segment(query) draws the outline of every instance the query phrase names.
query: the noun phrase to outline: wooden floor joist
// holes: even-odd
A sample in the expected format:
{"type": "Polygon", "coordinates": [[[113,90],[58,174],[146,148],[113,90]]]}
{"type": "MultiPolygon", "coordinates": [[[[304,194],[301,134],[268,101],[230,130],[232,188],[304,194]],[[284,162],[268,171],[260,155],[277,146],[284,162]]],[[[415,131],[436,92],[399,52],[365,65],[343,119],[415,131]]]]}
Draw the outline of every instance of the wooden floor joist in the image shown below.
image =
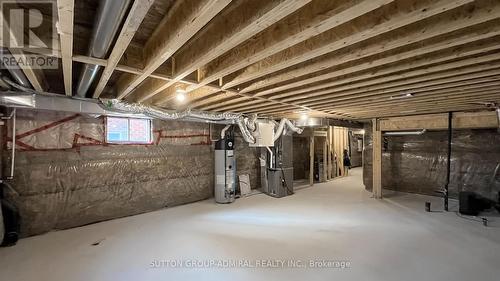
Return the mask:
{"type": "MultiPolygon", "coordinates": [[[[92,25],[96,17],[81,9],[98,10],[93,1],[56,0],[58,11],[58,44],[51,49],[22,47],[11,52],[21,60],[32,53],[60,58],[59,70],[46,70],[20,66],[36,91],[55,90],[71,96],[75,76],[73,65],[78,71],[80,63],[99,65],[104,69],[92,84],[93,98],[114,97],[176,110],[194,109],[225,112],[256,113],[264,116],[296,118],[305,112],[311,115],[344,119],[369,119],[387,116],[455,110],[484,110],[482,103],[498,103],[500,76],[500,2],[496,0],[346,0],[332,1],[310,0],[183,0],[132,0],[125,19],[119,28],[107,57],[95,58],[81,54],[89,48],[83,43],[81,31],[92,25]],[[55,81],[62,77],[64,91],[55,81]],[[182,93],[184,100],[175,98],[182,93]]],[[[29,2],[22,7],[31,8],[29,2]]]]}
{"type": "Polygon", "coordinates": [[[328,30],[374,10],[381,6],[394,1],[395,0],[357,0],[353,1],[313,1],[297,12],[272,26],[258,35],[247,43],[231,50],[226,54],[212,61],[201,68],[201,78],[198,84],[187,87],[188,92],[198,88],[221,77],[223,77],[259,61],[267,57],[328,30]]]}
{"type": "MultiPolygon", "coordinates": [[[[403,85],[413,85],[419,82],[426,83],[433,80],[440,79],[445,83],[458,78],[453,78],[462,75],[466,79],[472,73],[476,73],[476,77],[492,75],[498,72],[491,72],[491,70],[499,67],[500,52],[480,57],[473,57],[460,61],[455,61],[448,64],[439,64],[433,67],[406,73],[394,77],[388,77],[380,79],[382,83],[366,86],[358,84],[349,85],[347,89],[343,87],[335,87],[322,91],[314,92],[310,94],[301,94],[289,99],[277,99],[282,101],[300,104],[317,101],[333,102],[333,97],[349,97],[355,94],[369,96],[371,91],[379,90],[399,86],[398,90],[402,92],[413,89],[409,86],[403,85]],[[471,63],[473,65],[468,67],[471,63]]],[[[271,105],[257,105],[253,106],[248,106],[240,108],[223,108],[223,110],[252,110],[258,108],[261,110],[266,109],[272,109],[278,107],[271,105]]]]}
{"type": "MultiPolygon", "coordinates": [[[[220,17],[216,17],[207,28],[201,31],[192,41],[177,52],[174,56],[175,63],[174,72],[174,80],[166,83],[161,81],[149,80],[137,89],[141,94],[136,100],[140,102],[144,101],[158,94],[209,62],[242,43],[306,4],[312,0],[281,0],[277,1],[259,0],[251,1],[235,1],[239,4],[235,8],[224,11],[220,17]]],[[[170,99],[173,95],[167,95],[165,99],[170,99]]]]}
{"type": "MultiPolygon", "coordinates": [[[[270,96],[271,98],[286,101],[294,101],[296,97],[305,98],[319,96],[329,92],[327,90],[312,92],[313,91],[331,87],[340,90],[359,87],[364,85],[375,84],[381,81],[389,81],[391,77],[377,77],[399,72],[428,65],[443,63],[465,57],[481,54],[500,49],[498,42],[500,39],[500,27],[497,27],[493,32],[489,32],[475,36],[468,34],[455,38],[450,39],[435,45],[426,45],[422,48],[401,53],[389,58],[384,58],[337,70],[323,75],[319,75],[311,79],[299,80],[301,83],[289,83],[284,86],[278,86],[266,91],[258,92],[253,96],[270,96]],[[319,84],[303,85],[309,82],[313,83],[324,79],[326,82],[319,84]],[[411,61],[407,61],[394,65],[394,62],[398,62],[401,60],[407,60],[410,58],[417,58],[411,61]],[[291,88],[296,87],[298,88],[287,91],[282,91],[284,87],[291,88]],[[390,67],[380,68],[381,65],[393,63],[390,67]],[[478,45],[470,45],[470,43],[478,40],[478,45]],[[448,53],[434,53],[444,49],[448,53]],[[330,82],[326,79],[332,79],[336,77],[340,77],[330,82]],[[450,51],[446,50],[456,46],[458,46],[450,51]],[[366,80],[365,82],[354,83],[361,80],[366,80]],[[418,57],[430,53],[432,55],[418,57]],[[367,71],[371,69],[378,69],[374,71],[367,71]],[[341,78],[346,75],[351,75],[345,78],[341,78]],[[369,80],[365,79],[373,78],[369,80]]],[[[251,104],[252,102],[242,103],[243,99],[238,99],[240,100],[223,102],[218,104],[220,110],[229,110],[251,104]],[[237,104],[237,106],[231,106],[231,104],[237,104]]],[[[393,75],[394,79],[408,77],[403,75],[393,75]]],[[[426,69],[419,69],[415,73],[425,73],[426,69]]]]}
{"type": "Polygon", "coordinates": [[[72,79],[73,59],[72,61],[73,53],[73,32],[74,10],[74,0],[57,0],[58,16],[60,31],[59,29],[60,40],[60,44],[64,82],[65,94],[72,97],[72,79]]]}
{"type": "Polygon", "coordinates": [[[142,74],[137,76],[131,75],[125,75],[118,80],[117,91],[117,98],[121,99],[127,96],[152,73],[166,61],[179,49],[232,1],[230,0],[187,0],[183,1],[177,1],[175,5],[159,24],[152,36],[148,41],[144,49],[145,67],[142,74]]]}
{"type": "Polygon", "coordinates": [[[101,94],[127,48],[147,13],[155,0],[135,0],[130,10],[126,20],[116,41],[113,49],[107,61],[107,64],[94,91],[93,96],[94,98],[98,98],[101,94]]]}
{"type": "MultiPolygon", "coordinates": [[[[334,29],[298,44],[284,51],[284,53],[278,53],[265,59],[256,65],[252,65],[246,68],[238,75],[224,85],[222,89],[232,88],[241,84],[309,60],[366,40],[425,19],[473,2],[472,0],[447,1],[432,1],[428,5],[427,1],[416,1],[419,3],[407,3],[407,6],[398,6],[398,9],[390,15],[390,19],[384,22],[379,24],[380,18],[375,17],[363,20],[363,25],[369,25],[362,31],[356,32],[352,32],[353,29],[357,29],[354,23],[342,27],[348,27],[347,30],[338,30],[334,29]],[[343,37],[337,35],[342,31],[350,35],[343,37]],[[371,20],[373,23],[365,23],[371,20]]],[[[387,9],[382,9],[380,12],[384,14],[391,13],[392,6],[388,5],[387,9]]]]}

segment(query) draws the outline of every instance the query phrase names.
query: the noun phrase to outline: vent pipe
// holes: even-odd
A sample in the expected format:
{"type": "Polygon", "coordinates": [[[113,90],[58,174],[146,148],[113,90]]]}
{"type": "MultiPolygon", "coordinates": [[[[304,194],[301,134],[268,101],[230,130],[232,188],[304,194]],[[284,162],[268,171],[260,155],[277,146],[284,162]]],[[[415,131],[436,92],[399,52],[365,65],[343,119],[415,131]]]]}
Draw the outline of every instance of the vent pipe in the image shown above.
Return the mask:
{"type": "MultiPolygon", "coordinates": [[[[98,58],[105,58],[126,14],[131,0],[101,0],[99,6],[95,23],[91,38],[88,54],[88,56],[98,58]]],[[[77,85],[76,94],[80,97],[85,97],[90,87],[97,76],[101,66],[95,65],[85,64],[80,75],[77,85]]]]}
{"type": "Polygon", "coordinates": [[[8,48],[2,47],[0,47],[0,57],[1,57],[3,61],[4,59],[9,61],[9,63],[14,63],[15,65],[16,66],[12,65],[6,66],[6,65],[2,63],[2,67],[3,65],[8,71],[14,80],[20,85],[27,88],[32,88],[31,84],[27,78],[24,73],[17,64],[16,60],[13,57],[8,48]]]}

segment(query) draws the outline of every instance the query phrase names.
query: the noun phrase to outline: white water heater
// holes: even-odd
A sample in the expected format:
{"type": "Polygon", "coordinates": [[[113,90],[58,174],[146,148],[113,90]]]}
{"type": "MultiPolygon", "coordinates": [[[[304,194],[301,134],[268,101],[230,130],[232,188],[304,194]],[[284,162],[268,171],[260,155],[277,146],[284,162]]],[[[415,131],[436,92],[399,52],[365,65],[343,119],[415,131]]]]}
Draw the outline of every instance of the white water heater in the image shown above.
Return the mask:
{"type": "Polygon", "coordinates": [[[236,192],[236,161],[234,151],[234,134],[227,134],[224,138],[216,142],[215,147],[215,199],[216,203],[230,203],[235,200],[236,192]]]}

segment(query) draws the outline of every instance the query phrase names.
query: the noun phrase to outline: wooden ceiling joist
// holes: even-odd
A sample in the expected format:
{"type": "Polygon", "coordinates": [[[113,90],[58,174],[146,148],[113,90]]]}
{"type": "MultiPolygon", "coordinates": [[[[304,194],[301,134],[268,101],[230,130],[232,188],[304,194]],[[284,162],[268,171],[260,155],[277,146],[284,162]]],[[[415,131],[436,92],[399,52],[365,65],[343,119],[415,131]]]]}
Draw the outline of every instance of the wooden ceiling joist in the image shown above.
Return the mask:
{"type": "Polygon", "coordinates": [[[378,11],[390,20],[380,23],[381,18],[374,16],[366,18],[359,18],[358,26],[352,21],[347,25],[340,26],[341,29],[335,28],[310,39],[300,43],[284,51],[271,56],[260,62],[246,68],[224,85],[222,89],[233,88],[241,84],[292,66],[369,39],[445,12],[473,2],[473,0],[464,0],[452,1],[448,0],[434,1],[400,1],[393,6],[389,5],[382,7],[378,11]],[[345,37],[339,36],[339,34],[345,35],[345,37]]]}
{"type": "Polygon", "coordinates": [[[455,92],[449,92],[441,94],[436,94],[431,97],[427,97],[421,96],[420,98],[404,102],[394,103],[388,102],[384,104],[380,103],[373,106],[361,105],[357,106],[352,106],[348,108],[336,108],[334,112],[351,112],[355,111],[356,115],[371,114],[379,112],[397,112],[413,110],[427,110],[437,106],[447,107],[451,105],[462,104],[471,107],[485,109],[489,104],[498,102],[499,98],[499,90],[500,88],[498,84],[495,86],[460,91],[460,95],[455,92]]]}
{"type": "MultiPolygon", "coordinates": [[[[320,91],[314,91],[310,93],[303,93],[289,98],[281,99],[276,99],[282,101],[300,104],[306,102],[328,100],[334,97],[350,96],[350,95],[363,93],[367,95],[372,91],[399,86],[407,85],[411,85],[416,83],[429,81],[442,78],[467,75],[478,72],[486,71],[497,68],[500,66],[496,60],[500,60],[500,53],[495,53],[477,57],[471,57],[463,60],[453,61],[449,63],[438,64],[434,66],[401,73],[396,75],[387,76],[372,80],[369,80],[369,83],[356,83],[342,87],[334,87],[320,91]]],[[[262,105],[249,105],[242,107],[224,108],[220,110],[236,110],[240,108],[247,110],[251,110],[255,108],[263,109],[262,105]]],[[[412,88],[408,87],[399,87],[400,91],[410,90],[412,88]]],[[[273,108],[270,105],[264,108],[273,108]]],[[[450,80],[441,80],[445,82],[450,80]]]]}
{"type": "Polygon", "coordinates": [[[472,86],[478,83],[488,82],[496,80],[500,74],[500,69],[497,69],[490,71],[481,72],[474,74],[465,75],[436,80],[423,83],[417,83],[406,86],[395,87],[367,92],[364,92],[359,95],[352,95],[334,96],[330,99],[326,99],[321,101],[305,103],[298,103],[310,107],[315,107],[333,104],[342,104],[348,102],[353,99],[360,99],[369,100],[373,97],[377,97],[381,96],[389,98],[394,97],[399,97],[407,95],[414,95],[419,93],[459,86],[463,87],[472,86]]]}
{"type": "MultiPolygon", "coordinates": [[[[94,82],[93,97],[98,98],[104,94],[132,102],[140,102],[177,110],[194,109],[226,112],[255,113],[270,117],[295,116],[305,111],[314,116],[348,119],[360,119],[461,110],[479,110],[487,108],[481,103],[498,102],[500,97],[500,2],[496,0],[342,0],[334,1],[312,0],[159,0],[133,1],[107,58],[100,59],[82,55],[86,47],[82,45],[90,33],[94,18],[90,14],[82,21],[80,9],[97,10],[95,1],[56,0],[59,38],[53,49],[31,48],[12,49],[13,57],[22,59],[33,54],[61,58],[58,70],[35,69],[22,64],[22,69],[35,90],[72,94],[73,62],[92,64],[105,67],[99,80],[94,82]],[[55,84],[56,77],[63,77],[64,87],[55,84]],[[185,93],[184,102],[176,99],[180,91],[185,93]]],[[[43,39],[54,37],[47,32],[43,39]]],[[[22,6],[29,9],[29,3],[22,6]]]]}
{"type": "Polygon", "coordinates": [[[379,118],[381,117],[404,116],[408,115],[421,114],[435,113],[446,112],[469,111],[481,111],[488,110],[488,107],[481,105],[476,105],[468,103],[462,104],[454,104],[450,105],[442,104],[434,106],[426,106],[422,108],[412,108],[414,107],[406,108],[399,108],[398,110],[378,111],[369,112],[356,115],[356,119],[367,119],[375,117],[379,118]],[[447,107],[449,111],[443,111],[442,107],[447,107]]]}
{"type": "Polygon", "coordinates": [[[57,0],[59,33],[60,39],[60,46],[65,90],[65,94],[72,97],[72,73],[73,59],[72,61],[73,53],[73,32],[74,10],[74,0],[57,0]]]}
{"type": "Polygon", "coordinates": [[[369,72],[365,71],[360,74],[354,75],[350,75],[346,78],[336,79],[331,82],[323,83],[312,86],[303,87],[296,90],[286,92],[273,95],[274,99],[294,100],[298,97],[308,98],[318,96],[330,92],[334,86],[337,91],[347,90],[401,79],[430,73],[435,71],[439,71],[479,63],[474,59],[491,51],[500,50],[500,44],[492,43],[480,47],[474,46],[470,49],[459,48],[446,54],[439,54],[436,56],[427,56],[415,59],[416,60],[396,64],[389,67],[381,68],[369,72]]]}
{"type": "MultiPolygon", "coordinates": [[[[413,99],[403,99],[407,92],[415,96],[421,95],[422,93],[431,94],[436,94],[447,93],[451,90],[447,88],[453,88],[456,93],[470,89],[475,89],[496,84],[499,78],[499,70],[494,71],[490,75],[486,74],[479,76],[485,78],[475,79],[470,79],[465,81],[436,86],[432,86],[419,88],[410,89],[403,91],[398,91],[386,93],[382,91],[358,95],[346,96],[331,99],[322,103],[306,106],[306,107],[322,111],[326,111],[330,108],[332,109],[340,107],[344,105],[357,104],[366,104],[368,107],[373,101],[384,100],[388,103],[394,99],[400,100],[403,102],[411,101],[413,99]]],[[[263,106],[259,109],[251,110],[251,112],[266,113],[278,112],[285,107],[270,107],[263,106]]],[[[248,110],[234,110],[238,112],[244,111],[248,112],[248,110]]]]}
{"type": "MultiPolygon", "coordinates": [[[[477,90],[479,88],[492,86],[496,86],[500,77],[499,69],[493,75],[484,77],[479,79],[473,79],[441,85],[409,89],[403,92],[396,91],[397,95],[391,92],[386,93],[382,92],[369,95],[356,96],[356,95],[342,97],[337,99],[333,98],[323,104],[311,105],[307,107],[319,110],[326,110],[329,108],[341,108],[342,106],[357,105],[374,105],[377,101],[381,101],[385,103],[394,102],[410,102],[414,100],[413,97],[442,94],[443,93],[448,94],[451,90],[458,94],[464,91],[471,89],[477,90]],[[413,98],[407,98],[405,93],[411,93],[413,98]]],[[[263,107],[260,109],[254,111],[264,113],[276,112],[283,109],[284,107],[279,108],[263,107]]]]}
{"type": "MultiPolygon", "coordinates": [[[[306,4],[312,0],[281,0],[277,1],[259,0],[246,1],[240,0],[234,3],[232,9],[227,9],[218,17],[217,17],[190,42],[178,51],[174,56],[174,79],[167,83],[160,81],[151,80],[147,81],[136,90],[141,94],[135,100],[142,102],[151,98],[197,70],[202,66],[252,37],[306,4]]],[[[167,99],[172,98],[171,95],[164,98],[167,99]]]]}
{"type": "Polygon", "coordinates": [[[183,1],[178,1],[161,22],[147,43],[144,49],[145,67],[141,75],[122,75],[118,82],[116,87],[117,93],[117,98],[121,99],[127,96],[140,84],[175,53],[179,49],[232,1],[230,0],[185,0],[183,1]]]}
{"type": "Polygon", "coordinates": [[[362,99],[348,103],[338,103],[333,106],[324,107],[320,106],[317,107],[318,110],[338,110],[340,111],[362,106],[377,107],[378,105],[382,106],[386,106],[406,104],[410,104],[421,100],[443,97],[441,96],[448,95],[453,96],[456,98],[466,97],[470,94],[473,94],[478,92],[495,90],[498,91],[500,78],[498,75],[494,80],[487,82],[469,85],[466,87],[460,87],[451,85],[447,88],[438,89],[426,92],[421,92],[410,97],[406,98],[391,98],[391,96],[384,96],[372,97],[369,102],[362,99]]]}
{"type": "Polygon", "coordinates": [[[107,60],[107,64],[93,93],[93,98],[98,98],[101,94],[123,55],[129,45],[147,13],[155,0],[135,0],[131,8],[111,53],[107,60]]]}
{"type": "Polygon", "coordinates": [[[463,97],[458,97],[450,95],[443,97],[438,97],[417,101],[412,102],[405,105],[383,105],[371,107],[363,106],[347,108],[336,108],[335,110],[338,112],[349,112],[356,111],[357,114],[361,114],[365,112],[373,112],[383,110],[385,111],[394,107],[400,108],[407,107],[420,108],[424,107],[428,108],[434,105],[448,105],[460,103],[465,103],[468,105],[479,105],[484,104],[495,101],[499,99],[500,95],[498,91],[500,87],[495,87],[497,88],[491,90],[477,91],[472,93],[467,96],[463,97]]]}
{"type": "Polygon", "coordinates": [[[383,53],[403,47],[417,44],[418,48],[413,48],[408,51],[397,53],[393,56],[389,55],[374,61],[370,61],[370,65],[360,64],[350,71],[358,71],[364,68],[371,68],[409,59],[426,54],[445,49],[496,36],[500,34],[499,21],[492,23],[491,27],[482,26],[480,27],[491,29],[487,32],[483,29],[475,29],[470,33],[462,29],[500,18],[500,4],[496,13],[490,13],[488,9],[479,10],[475,10],[469,14],[458,14],[462,17],[458,18],[456,14],[451,14],[449,19],[454,18],[457,22],[451,22],[447,20],[436,22],[430,27],[425,26],[417,29],[413,32],[405,33],[398,37],[393,36],[381,42],[377,42],[340,55],[335,55],[324,58],[317,62],[303,67],[285,72],[260,81],[248,86],[247,91],[243,90],[242,92],[248,92],[271,85],[275,85],[287,81],[286,85],[274,87],[271,91],[259,91],[256,95],[265,95],[282,91],[303,85],[322,81],[333,78],[336,73],[327,73],[304,78],[299,82],[289,81],[327,68],[342,64],[383,53]],[[434,38],[444,38],[446,39],[435,42],[426,42],[426,40],[434,38]],[[450,33],[456,33],[448,38],[444,36],[450,33]]]}
{"type": "Polygon", "coordinates": [[[301,42],[342,24],[394,1],[395,0],[357,0],[351,1],[314,1],[305,6],[300,10],[272,26],[256,36],[246,43],[231,50],[222,56],[201,67],[200,70],[201,77],[199,83],[188,87],[187,92],[191,91],[236,71],[301,42]]]}
{"type": "MultiPolygon", "coordinates": [[[[472,33],[468,33],[461,31],[458,36],[453,36],[444,40],[428,44],[423,44],[417,49],[411,49],[405,52],[399,53],[353,65],[349,67],[336,70],[307,78],[296,78],[307,73],[311,73],[325,67],[323,60],[317,62],[323,66],[315,69],[306,66],[274,76],[264,80],[268,84],[275,83],[278,85],[266,90],[257,92],[252,95],[257,96],[263,96],[272,94],[273,98],[282,98],[289,95],[306,93],[308,89],[313,90],[320,89],[321,85],[313,85],[308,88],[303,85],[323,82],[327,80],[354,73],[398,62],[407,60],[446,49],[494,37],[500,35],[500,20],[498,24],[494,24],[490,27],[479,29],[475,29],[472,33]],[[279,93],[291,89],[290,93],[287,92],[279,93]],[[300,89],[295,90],[293,89],[300,87],[300,89]]],[[[411,36],[411,39],[401,38],[391,40],[401,42],[392,46],[402,47],[400,44],[412,43],[416,40],[425,39],[436,36],[436,34],[445,34],[484,20],[490,20],[494,17],[500,17],[500,9],[498,14],[491,14],[485,11],[485,14],[493,17],[486,17],[480,13],[476,18],[472,15],[468,15],[464,18],[467,23],[454,24],[452,25],[445,21],[445,26],[435,25],[431,28],[434,33],[428,31],[426,36],[421,37],[417,36],[421,31],[411,36]]],[[[358,49],[353,53],[348,52],[341,56],[332,56],[328,63],[333,66],[341,64],[353,60],[358,60],[365,54],[373,55],[376,50],[385,52],[390,48],[381,48],[386,45],[375,44],[367,48],[358,49]],[[370,49],[374,50],[366,52],[370,49]]],[[[325,87],[339,86],[343,79],[338,79],[331,83],[326,83],[325,87]]],[[[437,61],[428,62],[428,64],[443,61],[442,55],[437,57],[437,61]]],[[[414,63],[406,61],[400,68],[405,69],[408,65],[414,63]]],[[[240,100],[231,102],[243,106],[251,102],[242,104],[240,100]]],[[[353,77],[362,79],[367,77],[367,75],[357,75],[353,77]]],[[[472,52],[479,48],[485,48],[474,46],[472,52]]],[[[222,110],[231,109],[231,107],[220,109],[222,110]]],[[[447,56],[450,60],[454,57],[447,56]]],[[[385,42],[391,42],[390,38],[385,42]]],[[[356,81],[352,79],[348,82],[356,81]]],[[[394,72],[399,71],[395,68],[394,72]]],[[[394,67],[388,67],[389,70],[394,67]]]]}

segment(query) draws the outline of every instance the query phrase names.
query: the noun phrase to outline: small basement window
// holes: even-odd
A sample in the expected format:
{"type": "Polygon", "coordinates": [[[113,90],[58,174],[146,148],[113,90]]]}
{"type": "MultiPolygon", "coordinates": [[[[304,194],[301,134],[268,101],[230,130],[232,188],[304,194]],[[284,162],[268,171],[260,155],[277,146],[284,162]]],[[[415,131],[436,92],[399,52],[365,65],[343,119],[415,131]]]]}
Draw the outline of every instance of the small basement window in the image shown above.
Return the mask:
{"type": "Polygon", "coordinates": [[[148,144],[152,143],[152,123],[150,119],[125,118],[115,117],[106,117],[106,142],[111,143],[123,143],[144,144],[148,144]]]}

